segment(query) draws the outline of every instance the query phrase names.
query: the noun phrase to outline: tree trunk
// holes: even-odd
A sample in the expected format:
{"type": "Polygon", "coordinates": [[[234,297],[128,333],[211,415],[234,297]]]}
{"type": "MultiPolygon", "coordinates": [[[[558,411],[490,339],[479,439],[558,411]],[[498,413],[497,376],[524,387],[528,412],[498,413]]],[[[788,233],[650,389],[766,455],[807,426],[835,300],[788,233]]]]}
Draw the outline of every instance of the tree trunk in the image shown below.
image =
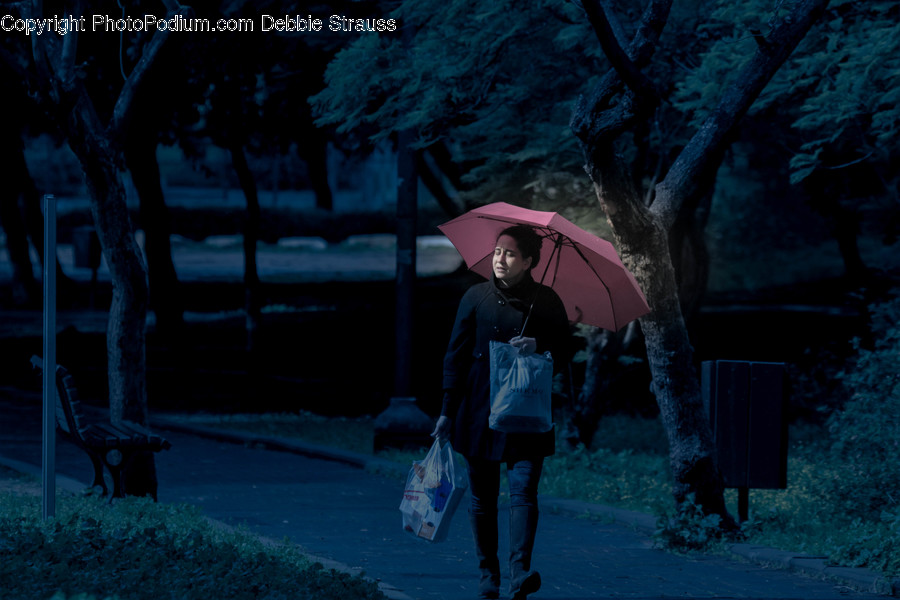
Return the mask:
{"type": "Polygon", "coordinates": [[[14,303],[18,306],[40,307],[41,303],[41,287],[34,275],[34,269],[31,261],[27,236],[18,202],[25,197],[25,186],[21,184],[23,178],[29,177],[27,169],[22,170],[25,161],[22,152],[22,142],[19,136],[10,131],[4,131],[0,136],[0,162],[7,172],[3,180],[7,183],[0,198],[0,225],[6,233],[6,245],[13,268],[12,286],[14,303]]]}
{"type": "Polygon", "coordinates": [[[311,185],[315,195],[317,208],[328,211],[333,211],[333,194],[328,179],[328,165],[327,154],[328,142],[325,136],[316,130],[312,132],[308,138],[300,144],[304,147],[302,156],[307,164],[311,185]]]}
{"type": "Polygon", "coordinates": [[[623,393],[623,389],[635,390],[637,385],[646,390],[646,366],[642,360],[623,367],[622,357],[644,355],[644,342],[637,322],[631,322],[620,332],[614,333],[597,327],[585,336],[585,353],[584,378],[580,392],[573,396],[571,408],[561,425],[566,441],[573,447],[580,442],[590,448],[596,435],[599,424],[604,416],[623,411],[628,411],[638,414],[646,414],[654,409],[641,394],[623,393]]]}
{"type": "Polygon", "coordinates": [[[156,151],[155,131],[138,130],[129,133],[125,149],[125,158],[139,197],[141,221],[145,235],[145,249],[150,286],[149,307],[156,314],[156,330],[164,335],[179,334],[183,321],[184,304],[172,256],[170,240],[171,226],[160,179],[160,174],[156,151]]]}
{"type": "Polygon", "coordinates": [[[856,287],[867,285],[869,278],[870,272],[862,258],[858,243],[858,238],[860,231],[860,216],[858,212],[843,205],[839,198],[839,191],[828,185],[827,177],[813,175],[804,181],[804,187],[810,196],[817,199],[815,203],[810,203],[813,209],[825,219],[830,233],[836,242],[843,261],[846,282],[851,286],[856,287]]]}
{"type": "Polygon", "coordinates": [[[606,367],[608,349],[615,335],[603,329],[597,328],[586,336],[585,350],[587,354],[583,384],[580,393],[573,398],[573,406],[571,418],[571,426],[565,428],[575,432],[576,439],[569,442],[580,443],[587,447],[591,447],[600,419],[605,414],[609,412],[604,401],[604,391],[611,375],[606,367]]]}
{"type": "MultiPolygon", "coordinates": [[[[673,479],[673,496],[678,505],[692,498],[708,513],[721,515],[724,528],[733,529],[737,525],[725,507],[723,482],[717,468],[711,429],[703,408],[692,349],[680,305],[676,273],[670,249],[669,233],[675,220],[662,218],[646,205],[636,185],[634,176],[615,149],[615,141],[628,126],[651,113],[652,99],[638,100],[635,92],[652,93],[651,87],[636,70],[640,63],[648,61],[667,17],[669,2],[651,2],[635,42],[626,57],[621,50],[606,48],[617,45],[609,38],[605,12],[596,4],[590,8],[591,22],[618,71],[606,73],[591,95],[580,100],[572,119],[573,130],[582,142],[587,172],[592,182],[601,207],[612,229],[623,263],[634,273],[653,312],[640,320],[652,377],[652,386],[667,435],[673,479]],[[621,97],[618,103],[610,107],[610,99],[621,97]],[[631,89],[622,89],[626,80],[631,89]]],[[[676,215],[690,194],[685,193],[673,210],[676,215]]]]}
{"type": "Polygon", "coordinates": [[[446,140],[442,140],[429,146],[426,151],[432,159],[437,171],[434,175],[437,180],[446,179],[451,189],[450,193],[445,193],[443,197],[438,199],[439,204],[449,218],[454,218],[462,214],[463,210],[455,198],[457,192],[464,189],[463,176],[463,170],[454,160],[446,140]]]}
{"type": "Polygon", "coordinates": [[[702,301],[707,289],[710,265],[710,259],[705,234],[714,190],[712,185],[698,196],[696,204],[682,207],[669,235],[670,254],[674,264],[682,312],[687,323],[695,317],[701,306],[702,301]]]}
{"type": "MultiPolygon", "coordinates": [[[[108,141],[99,136],[90,118],[85,118],[86,109],[73,111],[74,127],[68,141],[85,174],[86,182],[91,194],[91,210],[104,256],[111,273],[112,294],[107,333],[107,350],[110,418],[113,424],[126,420],[147,426],[148,416],[146,386],[146,339],[145,332],[148,301],[146,271],[127,210],[125,189],[118,166],[123,158],[110,153],[108,141]]],[[[136,458],[124,474],[125,492],[130,495],[156,495],[156,471],[153,454],[147,454],[136,458]]]]}
{"type": "Polygon", "coordinates": [[[830,229],[837,242],[844,266],[846,279],[852,286],[862,286],[869,282],[870,272],[863,259],[860,250],[858,240],[860,232],[860,216],[857,212],[841,207],[837,212],[836,217],[829,222],[830,229]]]}
{"type": "Polygon", "coordinates": [[[260,285],[257,264],[257,245],[259,237],[261,213],[256,182],[253,174],[249,167],[242,143],[234,142],[230,148],[233,164],[247,203],[247,216],[244,229],[243,244],[245,263],[244,273],[247,350],[252,351],[256,346],[261,310],[260,285]]]}
{"type": "Polygon", "coordinates": [[[442,180],[443,173],[437,157],[442,155],[439,149],[443,148],[443,144],[437,143],[425,150],[416,150],[416,169],[423,184],[444,212],[452,218],[460,215],[461,213],[456,201],[446,189],[442,180]],[[435,170],[426,159],[426,152],[431,155],[435,163],[435,170]],[[430,152],[433,147],[436,153],[430,152]]]}
{"type": "Polygon", "coordinates": [[[586,169],[594,185],[600,205],[609,218],[623,261],[640,283],[652,312],[640,320],[647,348],[647,356],[653,379],[652,384],[669,444],[670,462],[674,481],[673,492],[676,503],[686,502],[691,497],[709,513],[720,515],[726,528],[735,528],[735,523],[725,507],[723,482],[717,468],[711,430],[701,399],[699,383],[693,361],[693,352],[682,314],[666,229],[643,203],[625,166],[611,148],[607,147],[586,155],[586,169]]]}
{"type": "MultiPolygon", "coordinates": [[[[10,259],[14,266],[14,286],[18,278],[22,296],[29,305],[41,306],[41,284],[35,279],[29,253],[28,242],[29,238],[43,265],[43,215],[41,207],[41,199],[31,176],[25,159],[23,143],[19,136],[4,136],[3,148],[0,150],[2,163],[8,170],[6,197],[0,207],[0,224],[5,228],[10,259]]],[[[60,306],[65,306],[66,300],[72,296],[72,289],[75,284],[63,270],[57,258],[56,263],[57,288],[60,306]]]]}
{"type": "Polygon", "coordinates": [[[91,208],[103,253],[110,270],[112,285],[112,297],[107,334],[107,356],[109,363],[109,388],[111,417],[114,422],[123,419],[143,424],[147,423],[145,363],[145,330],[148,300],[148,291],[144,264],[127,211],[124,186],[111,156],[106,156],[87,145],[72,141],[72,148],[86,174],[87,185],[91,192],[91,208]]]}

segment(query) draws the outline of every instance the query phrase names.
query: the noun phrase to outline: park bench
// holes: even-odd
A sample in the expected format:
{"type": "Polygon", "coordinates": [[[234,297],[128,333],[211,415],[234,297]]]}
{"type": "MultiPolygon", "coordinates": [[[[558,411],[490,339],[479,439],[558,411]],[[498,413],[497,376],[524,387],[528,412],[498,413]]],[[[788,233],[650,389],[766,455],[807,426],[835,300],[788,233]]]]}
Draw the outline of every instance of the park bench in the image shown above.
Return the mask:
{"type": "MultiPolygon", "coordinates": [[[[157,452],[171,448],[171,443],[138,424],[126,421],[114,424],[97,419],[90,420],[82,410],[73,376],[63,367],[58,365],[56,369],[56,426],[61,437],[82,449],[90,458],[94,471],[93,489],[100,488],[105,497],[109,492],[104,476],[103,466],[108,470],[113,482],[113,498],[125,497],[123,475],[136,456],[148,452],[157,452]]],[[[37,371],[44,369],[41,357],[33,356],[30,361],[37,371]]],[[[155,482],[150,494],[156,499],[155,482]]]]}

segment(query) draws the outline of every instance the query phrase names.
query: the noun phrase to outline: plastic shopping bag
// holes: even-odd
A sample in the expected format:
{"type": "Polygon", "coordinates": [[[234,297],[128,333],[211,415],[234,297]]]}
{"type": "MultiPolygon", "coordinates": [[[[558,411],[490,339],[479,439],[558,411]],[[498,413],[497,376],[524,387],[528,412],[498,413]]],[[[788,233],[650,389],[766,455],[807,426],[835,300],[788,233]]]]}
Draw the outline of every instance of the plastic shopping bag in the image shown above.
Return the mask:
{"type": "Polygon", "coordinates": [[[489,420],[489,428],[506,433],[540,433],[552,430],[552,399],[553,361],[549,352],[542,354],[523,354],[516,347],[506,343],[491,341],[489,345],[490,357],[491,410],[489,420]]]}
{"type": "Polygon", "coordinates": [[[423,460],[414,462],[409,474],[400,507],[403,529],[418,538],[433,542],[439,542],[446,539],[452,517],[466,488],[468,483],[465,463],[455,455],[449,442],[442,445],[436,440],[423,460]]]}

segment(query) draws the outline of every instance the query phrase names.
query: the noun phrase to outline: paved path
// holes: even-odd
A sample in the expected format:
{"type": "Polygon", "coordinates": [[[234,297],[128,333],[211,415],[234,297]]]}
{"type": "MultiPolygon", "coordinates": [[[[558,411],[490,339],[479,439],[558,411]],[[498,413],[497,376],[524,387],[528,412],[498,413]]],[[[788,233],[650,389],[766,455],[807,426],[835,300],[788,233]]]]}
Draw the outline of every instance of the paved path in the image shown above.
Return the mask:
{"type": "MultiPolygon", "coordinates": [[[[401,531],[398,507],[403,477],[395,472],[376,472],[351,464],[358,455],[345,455],[343,460],[326,460],[301,454],[206,437],[202,432],[170,429],[162,431],[174,446],[157,457],[161,502],[197,504],[209,517],[233,525],[244,525],[261,535],[277,540],[288,539],[330,566],[339,566],[378,580],[390,598],[456,600],[475,598],[475,561],[465,513],[468,499],[464,499],[446,542],[435,545],[416,540],[401,531]]],[[[544,499],[534,566],[541,571],[545,585],[534,598],[577,600],[593,598],[804,599],[876,598],[880,596],[857,592],[841,581],[827,581],[787,570],[762,568],[756,564],[719,556],[678,556],[655,549],[646,530],[608,518],[592,519],[576,516],[590,509],[606,515],[602,507],[544,499]]],[[[0,462],[24,470],[37,469],[41,460],[39,399],[8,388],[0,390],[0,462]]],[[[57,472],[66,478],[62,483],[77,487],[90,479],[91,469],[86,456],[62,440],[57,446],[57,472]]],[[[289,440],[280,447],[311,451],[309,447],[289,440]]]]}

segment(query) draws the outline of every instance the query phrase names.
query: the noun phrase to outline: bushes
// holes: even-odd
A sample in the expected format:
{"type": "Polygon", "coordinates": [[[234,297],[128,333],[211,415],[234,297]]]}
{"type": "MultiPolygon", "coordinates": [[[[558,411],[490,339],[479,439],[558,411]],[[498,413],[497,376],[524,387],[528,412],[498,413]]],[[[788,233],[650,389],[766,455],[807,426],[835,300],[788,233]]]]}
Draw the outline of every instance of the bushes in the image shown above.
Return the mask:
{"type": "Polygon", "coordinates": [[[900,297],[872,308],[872,347],[863,347],[859,339],[854,342],[858,353],[853,369],[840,375],[850,395],[844,406],[832,414],[827,423],[831,439],[830,462],[839,472],[826,483],[826,496],[832,499],[835,511],[842,517],[850,534],[849,540],[836,548],[835,555],[846,564],[867,566],[889,572],[900,572],[900,376],[897,371],[900,354],[900,297]]]}
{"type": "Polygon", "coordinates": [[[723,541],[722,518],[717,514],[706,514],[701,506],[696,503],[694,494],[689,494],[688,498],[676,509],[674,515],[669,515],[668,511],[657,517],[657,528],[654,534],[654,541],[659,547],[672,551],[682,552],[689,551],[708,551],[723,541]]]}
{"type": "Polygon", "coordinates": [[[129,498],[111,505],[99,499],[61,496],[56,519],[39,521],[39,500],[36,496],[10,493],[0,494],[0,585],[9,598],[94,598],[165,599],[252,598],[367,599],[384,598],[374,583],[312,564],[291,546],[267,546],[251,535],[215,527],[194,508],[156,504],[145,499],[129,498]]]}
{"type": "Polygon", "coordinates": [[[882,512],[898,513],[900,509],[900,375],[898,371],[898,358],[900,354],[900,298],[872,308],[872,348],[864,348],[858,339],[854,343],[858,353],[855,368],[840,375],[850,395],[845,405],[831,416],[827,423],[832,441],[831,458],[834,463],[845,466],[842,479],[833,482],[828,491],[843,503],[843,507],[849,515],[867,519],[879,518],[882,512]]]}

